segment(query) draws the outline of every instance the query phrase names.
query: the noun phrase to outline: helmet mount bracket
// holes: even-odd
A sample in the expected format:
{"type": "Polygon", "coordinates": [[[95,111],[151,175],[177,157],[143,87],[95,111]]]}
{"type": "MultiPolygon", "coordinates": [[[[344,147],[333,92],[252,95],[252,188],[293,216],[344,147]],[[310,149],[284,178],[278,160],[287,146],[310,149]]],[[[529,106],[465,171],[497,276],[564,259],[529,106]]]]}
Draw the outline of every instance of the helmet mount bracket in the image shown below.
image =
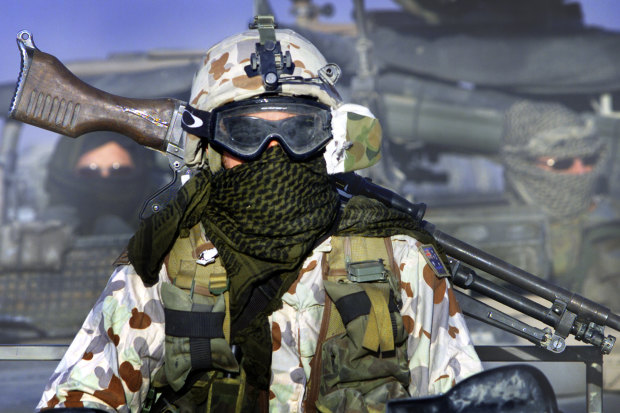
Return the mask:
{"type": "Polygon", "coordinates": [[[260,38],[260,42],[256,44],[255,52],[251,54],[250,60],[250,64],[245,66],[244,69],[248,77],[253,77],[260,74],[262,78],[266,91],[273,91],[277,89],[281,74],[292,74],[295,67],[289,51],[282,53],[280,42],[276,40],[275,31],[276,26],[273,16],[255,16],[254,23],[250,25],[250,29],[258,29],[260,38]]]}

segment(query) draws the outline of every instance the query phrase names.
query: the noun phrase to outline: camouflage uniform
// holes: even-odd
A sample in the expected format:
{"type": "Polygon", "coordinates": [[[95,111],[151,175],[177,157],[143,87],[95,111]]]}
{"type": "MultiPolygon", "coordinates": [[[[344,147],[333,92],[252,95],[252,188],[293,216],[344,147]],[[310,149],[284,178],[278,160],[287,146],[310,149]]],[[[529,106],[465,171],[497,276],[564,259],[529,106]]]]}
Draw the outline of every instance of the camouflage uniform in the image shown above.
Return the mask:
{"type": "MultiPolygon", "coordinates": [[[[161,369],[166,354],[164,314],[162,285],[171,281],[165,266],[161,266],[157,283],[147,288],[130,264],[117,269],[47,386],[38,408],[69,406],[97,407],[109,411],[139,411],[154,378],[161,369]]],[[[401,273],[400,290],[402,323],[405,329],[409,384],[407,391],[412,397],[443,393],[460,380],[481,370],[481,364],[475,352],[465,323],[448,281],[436,277],[417,248],[418,241],[405,235],[390,238],[395,262],[401,273]]],[[[307,255],[296,280],[282,297],[282,306],[269,315],[272,347],[269,407],[271,411],[303,411],[307,385],[311,372],[310,361],[315,354],[326,297],[323,279],[323,265],[332,250],[332,238],[328,238],[307,255]]],[[[369,110],[358,105],[343,105],[332,83],[319,79],[319,72],[327,63],[314,46],[290,30],[276,30],[276,36],[284,51],[290,52],[295,66],[293,75],[282,77],[278,95],[313,97],[332,108],[332,138],[325,148],[324,155],[328,174],[360,169],[374,164],[380,157],[381,128],[369,110]]],[[[257,32],[247,32],[226,39],[208,51],[203,67],[196,75],[189,104],[202,111],[208,111],[230,102],[262,95],[266,91],[260,77],[248,77],[244,69],[258,39],[257,32]]],[[[193,168],[209,168],[216,174],[221,164],[220,154],[210,147],[207,152],[203,140],[190,134],[186,143],[185,160],[193,168]]]]}
{"type": "MultiPolygon", "coordinates": [[[[162,366],[164,351],[164,314],[160,296],[161,284],[169,281],[164,266],[157,285],[146,288],[130,266],[122,266],[116,271],[50,380],[37,408],[56,407],[91,407],[113,412],[138,411],[145,398],[152,378],[162,366]]],[[[411,379],[408,391],[413,397],[442,393],[464,378],[481,370],[481,365],[471,342],[467,328],[449,283],[436,277],[417,248],[417,241],[407,236],[393,236],[392,241],[395,260],[401,270],[402,317],[408,334],[407,349],[411,379]]],[[[331,249],[329,238],[307,258],[297,281],[283,297],[284,305],[270,317],[273,345],[272,372],[269,406],[271,411],[302,411],[306,384],[310,374],[310,361],[315,353],[325,298],[321,272],[322,262],[331,249]]]]}

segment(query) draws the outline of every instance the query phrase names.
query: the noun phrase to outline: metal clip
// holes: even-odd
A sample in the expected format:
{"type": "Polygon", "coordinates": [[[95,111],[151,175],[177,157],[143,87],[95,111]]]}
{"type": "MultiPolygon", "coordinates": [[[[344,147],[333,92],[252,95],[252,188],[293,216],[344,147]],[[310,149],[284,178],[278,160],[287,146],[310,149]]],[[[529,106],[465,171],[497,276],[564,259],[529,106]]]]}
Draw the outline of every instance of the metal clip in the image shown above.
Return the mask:
{"type": "Polygon", "coordinates": [[[387,280],[387,274],[382,258],[377,260],[372,260],[347,263],[347,278],[353,282],[371,282],[380,281],[382,282],[387,280]]]}
{"type": "Polygon", "coordinates": [[[326,83],[333,86],[337,82],[340,77],[342,72],[340,68],[337,64],[333,63],[329,63],[320,69],[319,70],[318,74],[321,80],[326,83]]]}
{"type": "Polygon", "coordinates": [[[280,75],[285,74],[293,74],[295,65],[293,63],[290,51],[282,52],[280,42],[276,40],[275,29],[277,26],[274,21],[274,16],[256,16],[254,23],[250,28],[255,28],[259,30],[260,41],[256,45],[256,51],[250,55],[250,64],[244,67],[247,77],[253,77],[261,74],[264,86],[268,91],[273,91],[277,89],[279,83],[280,75]]]}

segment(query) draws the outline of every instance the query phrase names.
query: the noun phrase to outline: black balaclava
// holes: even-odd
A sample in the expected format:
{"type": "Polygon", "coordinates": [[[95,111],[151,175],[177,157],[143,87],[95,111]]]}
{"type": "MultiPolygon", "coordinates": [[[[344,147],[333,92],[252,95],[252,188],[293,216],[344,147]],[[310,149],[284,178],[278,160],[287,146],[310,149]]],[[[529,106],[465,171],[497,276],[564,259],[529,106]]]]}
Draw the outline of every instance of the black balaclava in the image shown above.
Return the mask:
{"type": "Polygon", "coordinates": [[[49,205],[51,210],[65,207],[73,212],[77,233],[84,235],[102,231],[107,233],[132,232],[137,228],[139,211],[149,195],[155,192],[156,181],[153,177],[154,153],[142,147],[124,136],[110,132],[94,132],[75,139],[62,137],[56,146],[49,163],[46,190],[49,195],[49,205]],[[99,176],[81,176],[75,173],[75,166],[82,155],[109,142],[115,142],[127,151],[132,159],[134,168],[119,176],[112,175],[106,178],[99,176]]]}

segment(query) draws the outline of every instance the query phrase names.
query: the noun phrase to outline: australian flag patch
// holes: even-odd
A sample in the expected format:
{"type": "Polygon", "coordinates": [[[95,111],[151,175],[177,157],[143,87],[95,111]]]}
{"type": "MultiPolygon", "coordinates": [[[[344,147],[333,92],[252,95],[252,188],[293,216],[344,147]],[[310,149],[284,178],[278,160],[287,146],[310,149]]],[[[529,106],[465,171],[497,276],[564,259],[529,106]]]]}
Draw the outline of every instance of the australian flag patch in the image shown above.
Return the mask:
{"type": "Polygon", "coordinates": [[[419,251],[423,254],[428,264],[436,275],[440,278],[448,277],[450,275],[446,267],[440,258],[435,248],[432,244],[428,244],[419,246],[419,251]]]}

